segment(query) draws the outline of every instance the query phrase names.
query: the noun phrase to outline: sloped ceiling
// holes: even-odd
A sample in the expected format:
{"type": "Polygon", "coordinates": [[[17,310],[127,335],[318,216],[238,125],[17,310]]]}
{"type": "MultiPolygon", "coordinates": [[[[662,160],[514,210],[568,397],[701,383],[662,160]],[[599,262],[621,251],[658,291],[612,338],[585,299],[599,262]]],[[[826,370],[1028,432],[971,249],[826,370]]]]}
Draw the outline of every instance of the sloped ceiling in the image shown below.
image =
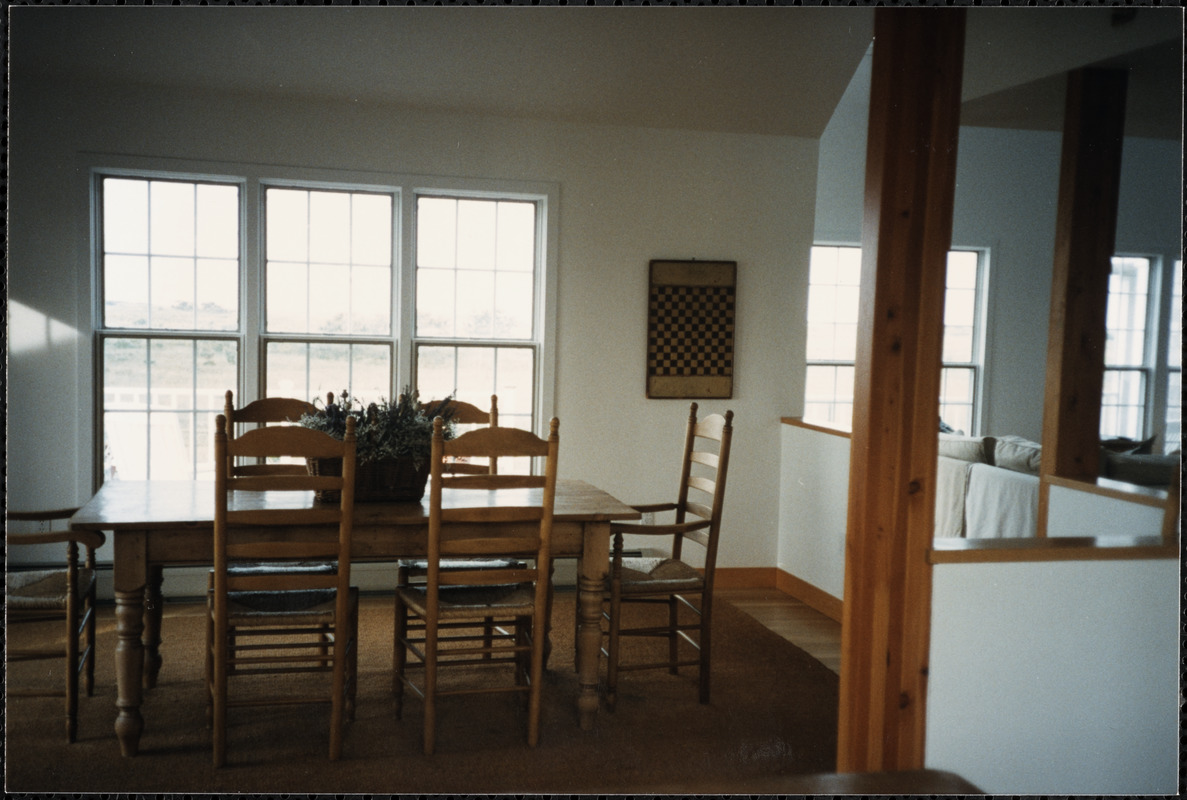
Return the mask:
{"type": "MultiPolygon", "coordinates": [[[[872,38],[872,8],[558,8],[140,7],[20,7],[10,7],[10,77],[18,85],[23,78],[61,79],[77,84],[114,82],[345,99],[446,111],[648,127],[812,137],[820,136],[872,38]]],[[[1061,126],[1063,81],[1067,69],[1105,62],[1131,69],[1129,132],[1177,137],[1181,128],[1182,10],[1147,8],[1130,11],[1107,8],[969,9],[962,121],[968,124],[1057,129],[1061,126]]]]}

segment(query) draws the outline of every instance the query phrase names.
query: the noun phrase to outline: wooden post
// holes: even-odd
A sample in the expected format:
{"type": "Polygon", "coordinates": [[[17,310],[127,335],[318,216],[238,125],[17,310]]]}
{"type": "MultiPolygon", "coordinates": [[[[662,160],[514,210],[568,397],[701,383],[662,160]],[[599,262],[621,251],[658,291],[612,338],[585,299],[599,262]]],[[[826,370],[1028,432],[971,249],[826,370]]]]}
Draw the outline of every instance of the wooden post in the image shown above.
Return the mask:
{"type": "Polygon", "coordinates": [[[896,771],[923,767],[926,685],[930,628],[931,574],[927,558],[933,532],[944,289],[947,252],[950,248],[965,20],[964,9],[880,9],[876,11],[865,196],[860,313],[849,492],[837,767],[839,772],[896,771]]]}
{"type": "MultiPolygon", "coordinates": [[[[1100,410],[1103,383],[1107,300],[1118,208],[1127,75],[1123,70],[1080,69],[1068,75],[1055,241],[1043,421],[1041,474],[1095,482],[1098,473],[1100,410]]],[[[1040,490],[1039,533],[1045,534],[1049,486],[1044,480],[1040,490]]]]}

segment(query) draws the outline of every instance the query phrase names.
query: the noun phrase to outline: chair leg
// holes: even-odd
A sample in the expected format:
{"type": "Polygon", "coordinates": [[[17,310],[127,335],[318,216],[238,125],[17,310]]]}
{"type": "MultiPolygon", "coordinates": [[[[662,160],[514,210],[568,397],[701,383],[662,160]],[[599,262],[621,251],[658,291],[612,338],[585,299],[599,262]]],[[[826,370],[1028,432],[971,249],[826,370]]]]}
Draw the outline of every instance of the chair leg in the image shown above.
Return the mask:
{"type": "Polygon", "coordinates": [[[612,589],[610,604],[609,641],[607,664],[607,680],[606,699],[608,708],[612,713],[616,707],[616,693],[620,655],[620,633],[622,604],[621,597],[618,591],[612,589]]]}
{"type": "Polygon", "coordinates": [[[399,720],[402,716],[404,688],[403,678],[405,674],[407,654],[404,643],[404,639],[407,634],[407,610],[397,594],[395,605],[394,628],[393,671],[392,689],[395,700],[395,717],[399,720]]]}
{"type": "Polygon", "coordinates": [[[85,631],[86,660],[84,678],[84,689],[88,697],[93,696],[94,684],[95,650],[96,618],[96,591],[93,585],[87,596],[87,601],[84,611],[87,616],[85,631]]]}
{"type": "Polygon", "coordinates": [[[334,639],[333,652],[331,715],[329,760],[335,761],[341,758],[343,734],[346,712],[346,677],[349,640],[344,633],[348,633],[349,622],[338,620],[347,623],[337,630],[334,639]]]}
{"type": "Polygon", "coordinates": [[[66,672],[65,721],[68,742],[72,743],[76,741],[80,666],[79,657],[79,610],[74,598],[70,597],[68,601],[70,605],[67,611],[67,627],[70,633],[67,639],[66,672]]]}
{"type": "Polygon", "coordinates": [[[528,747],[536,747],[539,739],[541,697],[543,677],[544,652],[546,621],[537,615],[530,620],[524,621],[532,626],[531,634],[531,655],[529,696],[528,709],[528,747]]]}
{"type": "Polygon", "coordinates": [[[668,624],[669,672],[674,675],[680,671],[677,665],[679,645],[678,636],[678,619],[679,613],[677,595],[671,595],[668,600],[668,624]]]}
{"type": "Polygon", "coordinates": [[[424,711],[423,746],[425,755],[433,755],[435,747],[435,722],[437,682],[438,652],[438,634],[436,622],[426,620],[424,679],[424,711]]]}
{"type": "Polygon", "coordinates": [[[711,621],[712,599],[709,594],[703,594],[701,601],[701,614],[699,635],[700,653],[699,676],[699,698],[701,704],[708,704],[710,699],[711,629],[711,621]]]}

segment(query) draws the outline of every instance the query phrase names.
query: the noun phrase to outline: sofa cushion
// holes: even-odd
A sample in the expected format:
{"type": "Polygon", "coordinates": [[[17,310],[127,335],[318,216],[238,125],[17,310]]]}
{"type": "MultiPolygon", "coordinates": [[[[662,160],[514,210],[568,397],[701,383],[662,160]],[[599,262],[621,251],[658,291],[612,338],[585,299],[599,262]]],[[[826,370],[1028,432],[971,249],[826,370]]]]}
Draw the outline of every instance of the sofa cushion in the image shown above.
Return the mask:
{"type": "Polygon", "coordinates": [[[994,437],[976,437],[953,434],[939,433],[938,455],[962,461],[980,463],[992,463],[994,448],[994,437]]]}
{"type": "Polygon", "coordinates": [[[1104,474],[1112,479],[1144,486],[1166,487],[1172,484],[1180,468],[1180,455],[1133,454],[1106,452],[1104,474]]]}
{"type": "Polygon", "coordinates": [[[1020,436],[1006,435],[996,437],[995,442],[993,464],[997,466],[1016,471],[1031,474],[1039,474],[1041,458],[1041,444],[1020,436]]]}

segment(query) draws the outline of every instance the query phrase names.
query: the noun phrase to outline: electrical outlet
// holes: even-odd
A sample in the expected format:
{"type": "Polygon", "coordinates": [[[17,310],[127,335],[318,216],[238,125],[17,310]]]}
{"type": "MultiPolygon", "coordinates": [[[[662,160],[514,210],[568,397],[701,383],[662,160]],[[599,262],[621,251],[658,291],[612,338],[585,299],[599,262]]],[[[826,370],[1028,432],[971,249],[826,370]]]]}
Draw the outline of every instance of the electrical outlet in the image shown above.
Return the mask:
{"type": "Polygon", "coordinates": [[[655,517],[654,512],[642,512],[641,523],[645,525],[655,525],[655,517]]]}

